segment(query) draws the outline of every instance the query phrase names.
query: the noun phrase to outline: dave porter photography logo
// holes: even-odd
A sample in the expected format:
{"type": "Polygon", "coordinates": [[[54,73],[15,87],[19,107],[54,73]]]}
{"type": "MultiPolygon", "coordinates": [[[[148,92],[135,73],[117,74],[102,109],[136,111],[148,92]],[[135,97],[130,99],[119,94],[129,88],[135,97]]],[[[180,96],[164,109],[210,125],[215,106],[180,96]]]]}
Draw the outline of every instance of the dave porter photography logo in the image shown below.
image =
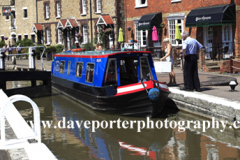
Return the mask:
{"type": "Polygon", "coordinates": [[[202,21],[206,20],[210,20],[211,18],[211,16],[207,17],[203,17],[205,16],[201,17],[196,17],[196,21],[202,20],[202,21]]]}

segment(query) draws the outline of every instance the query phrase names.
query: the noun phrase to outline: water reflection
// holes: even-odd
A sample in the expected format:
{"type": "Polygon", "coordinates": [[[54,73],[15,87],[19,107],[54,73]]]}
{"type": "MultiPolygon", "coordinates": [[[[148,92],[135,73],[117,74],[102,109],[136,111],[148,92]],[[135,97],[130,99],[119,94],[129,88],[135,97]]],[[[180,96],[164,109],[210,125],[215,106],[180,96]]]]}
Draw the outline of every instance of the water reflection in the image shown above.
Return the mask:
{"type": "MultiPolygon", "coordinates": [[[[223,133],[220,133],[219,130],[209,130],[205,133],[202,133],[198,130],[187,130],[184,132],[179,132],[178,129],[143,129],[141,133],[137,133],[136,129],[99,129],[94,132],[90,129],[86,129],[82,125],[79,129],[75,123],[74,125],[74,129],[46,128],[42,128],[42,140],[59,159],[69,160],[88,159],[100,159],[113,160],[118,159],[122,160],[126,159],[173,160],[186,160],[184,159],[193,160],[216,160],[220,159],[227,160],[236,160],[240,158],[239,144],[239,132],[235,130],[227,130],[223,133]]],[[[75,121],[96,120],[100,121],[105,120],[117,120],[119,117],[122,120],[145,120],[145,118],[127,117],[102,113],[91,110],[75,101],[64,96],[56,92],[53,92],[53,96],[35,99],[34,100],[40,108],[42,120],[53,120],[53,124],[57,126],[59,121],[65,116],[67,121],[71,120],[75,121]]],[[[201,120],[201,118],[181,112],[177,113],[180,119],[191,120],[201,120]]],[[[31,110],[24,108],[20,108],[21,114],[22,112],[27,120],[32,118],[31,110]]],[[[154,119],[155,121],[160,119],[154,119]]]]}

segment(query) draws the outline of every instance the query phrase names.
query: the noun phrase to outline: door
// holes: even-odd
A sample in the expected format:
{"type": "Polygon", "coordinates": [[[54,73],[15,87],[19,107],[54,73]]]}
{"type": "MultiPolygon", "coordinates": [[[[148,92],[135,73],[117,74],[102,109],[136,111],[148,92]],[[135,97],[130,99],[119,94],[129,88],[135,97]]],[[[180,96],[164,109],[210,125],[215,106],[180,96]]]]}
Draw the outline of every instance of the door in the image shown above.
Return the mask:
{"type": "Polygon", "coordinates": [[[204,44],[206,49],[206,53],[205,57],[206,59],[210,59],[210,54],[208,53],[212,52],[213,42],[213,27],[211,26],[208,26],[204,27],[204,29],[205,37],[204,35],[205,39],[204,37],[204,44]]]}
{"type": "Polygon", "coordinates": [[[116,58],[109,58],[108,61],[108,63],[105,76],[105,85],[118,85],[117,80],[117,63],[116,58]]]}

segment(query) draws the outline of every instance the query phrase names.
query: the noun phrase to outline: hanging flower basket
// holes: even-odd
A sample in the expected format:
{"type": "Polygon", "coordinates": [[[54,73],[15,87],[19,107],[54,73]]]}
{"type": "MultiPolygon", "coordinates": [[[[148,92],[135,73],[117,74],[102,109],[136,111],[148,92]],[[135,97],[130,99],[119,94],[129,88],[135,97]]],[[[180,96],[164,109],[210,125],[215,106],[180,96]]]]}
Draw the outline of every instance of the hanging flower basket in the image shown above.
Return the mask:
{"type": "Polygon", "coordinates": [[[107,33],[112,31],[112,29],[110,28],[108,28],[104,30],[104,33],[107,33]]]}
{"type": "Polygon", "coordinates": [[[8,40],[8,37],[4,37],[5,40],[8,40]]]}
{"type": "Polygon", "coordinates": [[[164,28],[165,26],[166,25],[162,22],[160,25],[161,28],[164,28]]]}
{"type": "Polygon", "coordinates": [[[128,26],[127,29],[129,31],[131,31],[132,27],[130,26],[128,26]]]}

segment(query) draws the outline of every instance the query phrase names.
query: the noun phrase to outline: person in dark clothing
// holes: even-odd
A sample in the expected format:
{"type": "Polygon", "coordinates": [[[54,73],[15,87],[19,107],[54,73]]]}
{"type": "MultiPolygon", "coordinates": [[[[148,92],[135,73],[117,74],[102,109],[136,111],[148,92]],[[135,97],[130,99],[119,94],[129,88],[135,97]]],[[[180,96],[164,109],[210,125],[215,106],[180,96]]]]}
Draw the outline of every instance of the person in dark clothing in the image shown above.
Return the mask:
{"type": "Polygon", "coordinates": [[[182,35],[183,40],[182,50],[185,61],[184,66],[184,87],[179,89],[182,89],[180,90],[193,91],[195,88],[195,91],[200,91],[200,83],[198,75],[198,69],[197,54],[199,49],[203,48],[203,47],[197,40],[190,37],[189,38],[189,33],[186,31],[184,31],[182,35]]]}
{"type": "Polygon", "coordinates": [[[12,53],[12,47],[10,43],[8,49],[8,53],[9,57],[8,55],[8,61],[9,59],[9,58],[12,53]]]}

